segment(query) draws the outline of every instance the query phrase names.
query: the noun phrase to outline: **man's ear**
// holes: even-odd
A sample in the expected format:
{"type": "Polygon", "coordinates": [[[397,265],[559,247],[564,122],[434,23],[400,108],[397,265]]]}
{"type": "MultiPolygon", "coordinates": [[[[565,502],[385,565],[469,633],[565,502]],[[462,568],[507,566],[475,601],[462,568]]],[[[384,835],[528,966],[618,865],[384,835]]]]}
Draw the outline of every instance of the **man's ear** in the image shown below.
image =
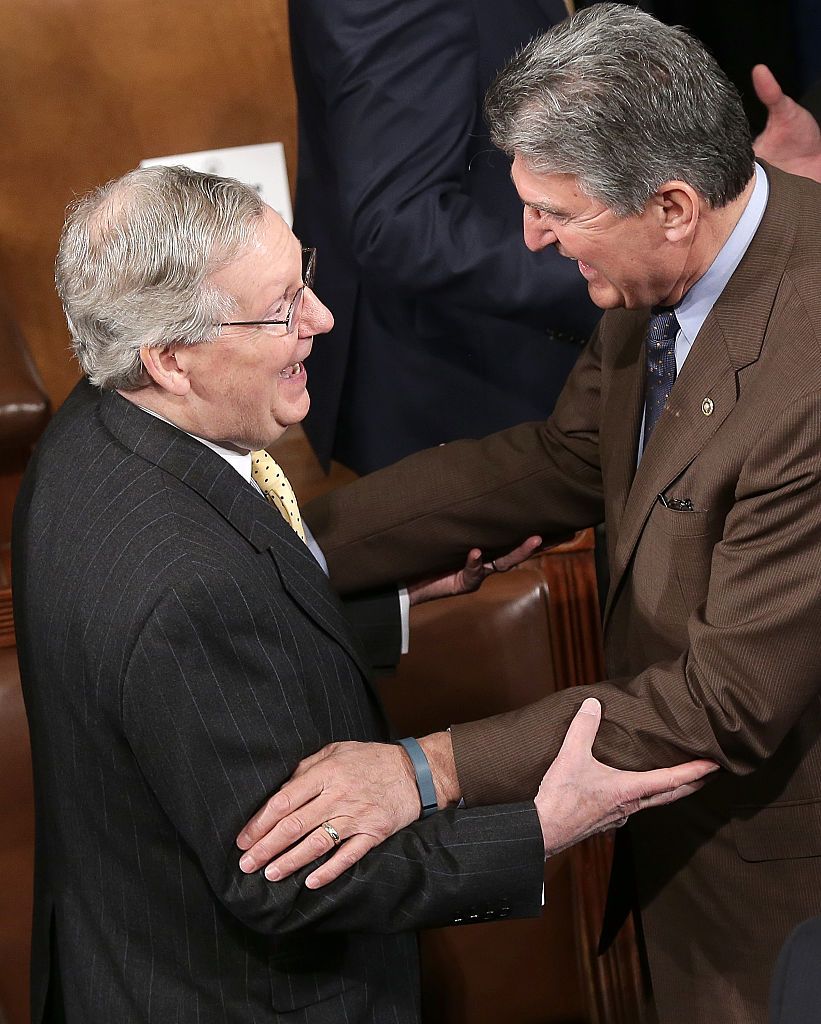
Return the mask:
{"type": "Polygon", "coordinates": [[[144,346],[140,347],[140,357],[146,371],[155,383],[165,391],[177,397],[184,397],[190,391],[190,379],[187,371],[181,364],[177,357],[178,346],[172,345],[164,348],[144,346]]]}
{"type": "Polygon", "coordinates": [[[679,242],[692,235],[699,220],[701,207],[698,193],[692,186],[685,182],[675,180],[664,183],[655,195],[663,229],[669,242],[679,242]]]}

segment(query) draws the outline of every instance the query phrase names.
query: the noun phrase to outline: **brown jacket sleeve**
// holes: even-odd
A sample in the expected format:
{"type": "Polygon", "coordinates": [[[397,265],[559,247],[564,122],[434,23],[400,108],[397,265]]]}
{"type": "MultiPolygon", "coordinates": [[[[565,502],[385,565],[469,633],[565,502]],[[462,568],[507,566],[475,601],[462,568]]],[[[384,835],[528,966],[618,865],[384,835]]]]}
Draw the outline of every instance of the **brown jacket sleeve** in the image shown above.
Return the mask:
{"type": "Polygon", "coordinates": [[[313,501],[302,511],[328,560],[331,579],[341,593],[371,588],[461,566],[470,547],[479,546],[488,557],[511,549],[531,534],[540,533],[548,542],[604,519],[598,451],[598,423],[600,403],[600,356],[597,330],[574,369],[551,418],[547,422],[523,424],[479,440],[465,440],[426,450],[313,501]]]}

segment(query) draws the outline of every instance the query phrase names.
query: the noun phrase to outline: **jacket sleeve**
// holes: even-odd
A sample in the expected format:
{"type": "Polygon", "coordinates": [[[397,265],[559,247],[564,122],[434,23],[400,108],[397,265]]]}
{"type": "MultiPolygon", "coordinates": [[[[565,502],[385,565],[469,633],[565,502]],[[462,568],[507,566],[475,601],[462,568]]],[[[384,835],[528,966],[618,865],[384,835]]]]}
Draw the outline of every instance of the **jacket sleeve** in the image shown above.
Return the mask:
{"type": "Polygon", "coordinates": [[[556,753],[572,716],[585,696],[599,697],[605,714],[593,751],[600,760],[617,768],[637,770],[675,764],[697,756],[712,759],[733,774],[748,775],[770,758],[783,758],[785,776],[802,746],[818,745],[819,658],[817,633],[821,612],[821,519],[818,514],[821,480],[818,439],[821,428],[821,399],[817,392],[794,401],[751,443],[720,538],[712,549],[707,593],[686,622],[687,643],[679,657],[653,663],[636,675],[560,692],[512,713],[452,728],[458,775],[468,804],[520,799],[535,792],[541,775],[556,753]],[[796,725],[792,743],[783,742],[796,725]]]}
{"type": "Polygon", "coordinates": [[[395,669],[401,657],[402,641],[402,627],[399,594],[396,585],[359,594],[351,594],[341,599],[342,611],[351,629],[359,641],[374,672],[382,674],[395,669]]]}
{"type": "Polygon", "coordinates": [[[526,423],[479,440],[457,441],[421,452],[314,500],[302,510],[326,557],[335,589],[347,593],[461,567],[469,548],[479,546],[488,558],[510,550],[534,532],[549,541],[603,521],[604,509],[598,442],[601,377],[600,330],[598,326],[570,375],[552,416],[545,422],[526,423]]]}
{"type": "MultiPolygon", "coordinates": [[[[819,398],[816,392],[783,409],[747,447],[744,463],[710,554],[708,586],[682,627],[687,632],[679,656],[655,661],[635,676],[610,679],[579,692],[570,689],[498,718],[453,727],[454,752],[462,791],[469,805],[532,797],[584,695],[598,696],[605,714],[594,749],[597,757],[614,767],[637,770],[675,764],[694,757],[711,758],[731,772],[746,775],[774,755],[787,734],[818,698],[817,625],[821,611],[821,521],[819,517],[819,398]]],[[[601,520],[602,483],[598,440],[601,334],[598,330],[574,369],[551,419],[543,424],[527,424],[476,442],[460,442],[421,453],[326,497],[305,511],[328,556],[332,579],[344,589],[374,583],[382,573],[400,569],[405,578],[454,564],[472,544],[489,549],[508,547],[534,531],[547,536],[601,520]]]]}
{"type": "MultiPolygon", "coordinates": [[[[470,189],[470,147],[475,144],[480,48],[472,5],[466,2],[372,0],[329,3],[325,0],[301,0],[291,5],[292,42],[297,73],[310,77],[311,93],[321,97],[322,108],[311,113],[322,120],[334,166],[335,188],[354,259],[370,280],[404,292],[545,326],[568,329],[579,322],[578,307],[582,303],[591,310],[585,321],[590,327],[596,320],[574,264],[552,252],[533,254],[523,245],[520,218],[513,203],[477,198],[470,189]]],[[[489,143],[474,160],[507,162],[489,143]]],[[[500,187],[513,190],[500,170],[500,187]]]]}
{"type": "Polygon", "coordinates": [[[367,698],[350,693],[350,686],[366,686],[355,669],[348,680],[328,672],[328,679],[305,679],[310,648],[328,639],[294,621],[301,613],[282,590],[261,594],[228,572],[202,572],[164,595],[144,624],[125,673],[122,694],[123,729],[147,783],[187,849],[197,859],[217,899],[247,926],[264,933],[284,935],[303,929],[388,932],[448,923],[470,911],[482,916],[533,915],[539,913],[543,858],[538,818],[533,805],[440,813],[399,833],[331,886],[313,893],[303,885],[308,869],[281,883],[269,883],[261,872],[246,876],[239,870],[235,835],[267,796],[288,778],[300,759],[321,746],[325,738],[314,722],[326,709],[355,720],[367,698]]]}

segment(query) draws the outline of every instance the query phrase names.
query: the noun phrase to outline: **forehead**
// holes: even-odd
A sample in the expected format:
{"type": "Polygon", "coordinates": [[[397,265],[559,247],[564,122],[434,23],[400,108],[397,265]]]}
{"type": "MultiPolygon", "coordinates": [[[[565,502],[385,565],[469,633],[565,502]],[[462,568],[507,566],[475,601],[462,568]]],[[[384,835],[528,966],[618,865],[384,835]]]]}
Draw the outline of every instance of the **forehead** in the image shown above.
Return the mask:
{"type": "Polygon", "coordinates": [[[279,215],[266,205],[252,242],[240,251],[233,261],[213,274],[212,283],[236,296],[250,288],[264,288],[273,294],[278,290],[283,292],[298,280],[301,268],[301,250],[300,243],[279,215]]]}
{"type": "Polygon", "coordinates": [[[538,173],[531,170],[520,156],[516,155],[511,168],[511,177],[521,199],[527,205],[558,214],[576,213],[601,204],[582,191],[574,175],[562,173],[538,173]]]}
{"type": "Polygon", "coordinates": [[[265,205],[263,215],[256,231],[256,240],[245,252],[240,254],[239,259],[249,256],[264,259],[268,265],[287,277],[293,276],[295,266],[298,274],[300,268],[301,248],[299,241],[285,222],[270,206],[265,205]]]}

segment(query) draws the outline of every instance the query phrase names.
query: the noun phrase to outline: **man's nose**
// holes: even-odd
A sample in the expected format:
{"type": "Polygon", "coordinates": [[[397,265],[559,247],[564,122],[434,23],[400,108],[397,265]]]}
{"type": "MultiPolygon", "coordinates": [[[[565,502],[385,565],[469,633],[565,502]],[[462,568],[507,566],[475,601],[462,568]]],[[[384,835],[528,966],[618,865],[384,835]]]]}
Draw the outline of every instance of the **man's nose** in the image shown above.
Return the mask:
{"type": "Polygon", "coordinates": [[[303,300],[303,308],[300,323],[300,336],[313,336],[326,333],[334,326],[334,319],[330,310],[325,306],[311,289],[306,287],[303,300]]]}
{"type": "Polygon", "coordinates": [[[549,225],[548,219],[541,213],[526,206],[523,213],[523,229],[525,245],[532,251],[540,251],[557,242],[557,235],[549,225]]]}

